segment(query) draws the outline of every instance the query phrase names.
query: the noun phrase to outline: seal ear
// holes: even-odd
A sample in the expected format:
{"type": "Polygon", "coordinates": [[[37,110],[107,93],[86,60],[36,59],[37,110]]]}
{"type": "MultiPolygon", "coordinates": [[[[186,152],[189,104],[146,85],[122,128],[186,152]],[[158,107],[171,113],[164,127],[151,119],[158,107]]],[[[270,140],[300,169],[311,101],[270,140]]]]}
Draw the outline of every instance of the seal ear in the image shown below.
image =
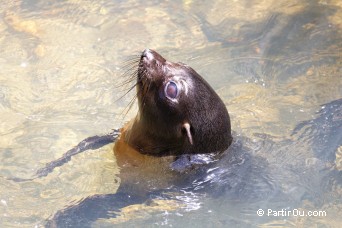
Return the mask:
{"type": "Polygon", "coordinates": [[[182,125],[182,126],[185,130],[189,141],[191,145],[193,145],[193,141],[190,128],[191,128],[190,124],[187,122],[182,125]]]}

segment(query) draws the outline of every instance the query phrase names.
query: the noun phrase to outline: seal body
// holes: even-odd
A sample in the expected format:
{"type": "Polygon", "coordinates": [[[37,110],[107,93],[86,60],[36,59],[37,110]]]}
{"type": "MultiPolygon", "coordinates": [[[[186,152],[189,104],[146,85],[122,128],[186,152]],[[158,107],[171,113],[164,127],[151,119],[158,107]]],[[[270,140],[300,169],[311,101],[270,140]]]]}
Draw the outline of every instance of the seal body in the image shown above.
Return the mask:
{"type": "Polygon", "coordinates": [[[185,64],[169,62],[156,52],[147,48],[142,52],[138,68],[137,79],[137,94],[139,109],[138,113],[134,119],[126,126],[123,136],[126,143],[137,150],[141,153],[156,156],[215,153],[221,152],[228,148],[232,141],[230,118],[227,110],[223,102],[209,84],[194,70],[185,64]]]}

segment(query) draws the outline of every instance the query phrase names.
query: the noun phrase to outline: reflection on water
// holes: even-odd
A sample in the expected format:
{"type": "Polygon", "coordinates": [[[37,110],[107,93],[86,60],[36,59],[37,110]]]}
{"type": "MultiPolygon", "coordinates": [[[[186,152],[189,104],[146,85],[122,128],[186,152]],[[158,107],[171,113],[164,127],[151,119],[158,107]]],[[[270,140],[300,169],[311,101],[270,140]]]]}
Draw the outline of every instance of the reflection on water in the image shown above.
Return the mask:
{"type": "MultiPolygon", "coordinates": [[[[128,1],[17,1],[5,2],[1,7],[0,68],[0,134],[0,226],[42,225],[59,211],[70,205],[93,203],[83,216],[98,226],[110,226],[114,224],[141,226],[148,224],[175,226],[231,226],[270,225],[338,227],[341,222],[341,188],[342,120],[341,116],[342,74],[342,8],[342,4],[339,0],[290,2],[268,0],[256,2],[244,1],[203,1],[199,4],[193,1],[156,2],[128,1]],[[21,183],[6,180],[6,177],[29,178],[47,162],[55,159],[87,137],[109,132],[134,116],[134,111],[122,116],[133,95],[117,100],[124,92],[116,86],[122,73],[122,63],[127,57],[137,53],[147,47],[155,49],[172,61],[181,61],[190,65],[206,78],[224,100],[231,115],[236,140],[226,155],[217,163],[197,169],[171,188],[148,192],[148,198],[136,195],[129,199],[122,193],[115,194],[120,185],[117,175],[119,171],[110,145],[79,155],[44,178],[21,183]],[[278,210],[324,210],[328,215],[319,217],[304,217],[286,216],[278,217],[256,216],[258,208],[278,210]],[[101,202],[87,198],[94,195],[103,196],[101,202]],[[93,212],[103,202],[103,211],[93,212]],[[114,203],[121,211],[110,211],[114,203]]],[[[80,210],[67,218],[76,220],[82,216],[80,210]]]]}

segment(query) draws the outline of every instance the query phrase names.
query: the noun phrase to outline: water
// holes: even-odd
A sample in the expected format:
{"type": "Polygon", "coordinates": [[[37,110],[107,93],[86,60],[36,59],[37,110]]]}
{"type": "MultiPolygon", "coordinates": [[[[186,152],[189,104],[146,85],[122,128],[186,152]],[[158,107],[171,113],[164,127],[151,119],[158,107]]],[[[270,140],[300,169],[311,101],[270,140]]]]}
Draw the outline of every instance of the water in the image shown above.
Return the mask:
{"type": "MultiPolygon", "coordinates": [[[[246,1],[174,1],[170,2],[148,1],[17,1],[2,3],[0,30],[0,119],[0,227],[42,226],[59,211],[95,195],[105,195],[123,206],[121,211],[104,212],[93,219],[92,226],[170,226],[177,227],[196,226],[201,227],[302,226],[341,227],[341,182],[341,101],[328,104],[342,97],[342,40],[342,3],[338,1],[301,1],[295,2],[266,0],[256,2],[246,1]],[[115,194],[120,185],[119,172],[111,145],[76,156],[68,163],[56,169],[47,177],[22,183],[11,182],[8,177],[29,178],[46,163],[55,159],[87,137],[106,133],[121,126],[135,115],[135,109],[123,116],[133,93],[118,100],[126,91],[117,85],[123,72],[122,64],[129,56],[137,54],[147,47],[154,49],[170,60],[184,62],[196,69],[215,89],[223,99],[230,113],[236,141],[227,157],[209,167],[200,167],[195,175],[189,175],[189,181],[169,189],[150,193],[149,200],[136,196],[128,197],[115,194]],[[257,216],[257,209],[316,211],[326,211],[325,216],[257,216]]],[[[88,219],[98,208],[100,200],[88,209],[88,219]]]]}

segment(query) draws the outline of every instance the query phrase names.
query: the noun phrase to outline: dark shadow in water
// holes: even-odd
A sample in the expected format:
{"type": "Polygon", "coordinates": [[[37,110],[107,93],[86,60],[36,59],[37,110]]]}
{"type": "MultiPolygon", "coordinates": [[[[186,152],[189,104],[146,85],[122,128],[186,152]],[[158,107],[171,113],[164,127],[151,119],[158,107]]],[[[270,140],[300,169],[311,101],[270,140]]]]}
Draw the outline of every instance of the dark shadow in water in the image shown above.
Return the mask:
{"type": "Polygon", "coordinates": [[[322,106],[322,109],[318,111],[319,117],[313,120],[305,121],[297,125],[297,126],[294,130],[293,134],[300,134],[299,140],[303,141],[307,141],[311,144],[316,157],[324,161],[330,162],[334,162],[336,158],[336,152],[338,148],[342,145],[342,98],[331,102],[322,106]]]}
{"type": "Polygon", "coordinates": [[[46,225],[46,227],[90,227],[91,223],[101,218],[110,218],[115,217],[115,212],[117,212],[122,208],[129,205],[142,203],[147,199],[141,197],[128,195],[128,194],[117,192],[116,194],[96,195],[87,198],[78,204],[69,207],[56,213],[53,219],[49,221],[46,225]]]}
{"type": "MultiPolygon", "coordinates": [[[[303,122],[297,125],[293,132],[293,135],[298,135],[297,140],[308,143],[311,147],[315,155],[315,157],[324,163],[335,164],[342,161],[336,161],[336,152],[340,146],[342,148],[342,99],[339,99],[323,105],[318,112],[318,117],[315,119],[303,122]]],[[[321,187],[335,193],[336,186],[342,187],[342,171],[337,169],[332,165],[320,171],[322,175],[321,182],[321,187]]]]}
{"type": "Polygon", "coordinates": [[[329,17],[335,14],[339,10],[335,7],[319,4],[313,1],[309,1],[305,9],[293,15],[288,15],[280,13],[271,13],[266,20],[253,22],[245,21],[245,24],[237,30],[230,29],[237,23],[241,24],[244,21],[231,21],[236,19],[225,19],[219,24],[214,26],[207,22],[203,13],[196,13],[201,23],[203,31],[209,41],[216,42],[221,42],[223,47],[229,47],[230,55],[232,59],[236,58],[236,64],[234,64],[233,69],[236,73],[249,77],[253,80],[259,80],[267,76],[272,76],[276,75],[282,80],[286,80],[292,77],[304,74],[312,66],[318,67],[324,64],[333,64],[341,57],[334,53],[336,47],[342,45],[341,36],[338,28],[334,27],[330,22],[329,17]]]}
{"type": "Polygon", "coordinates": [[[51,173],[54,169],[63,165],[71,160],[72,156],[76,155],[83,152],[90,150],[95,150],[115,141],[118,137],[120,134],[120,130],[115,128],[112,132],[105,135],[103,135],[97,136],[99,135],[89,137],[83,140],[76,146],[69,150],[65,153],[58,159],[52,161],[48,163],[46,163],[44,167],[39,169],[36,173],[33,178],[20,178],[16,177],[12,178],[8,178],[6,179],[11,180],[17,182],[21,182],[32,181],[36,179],[44,177],[51,173]]]}

